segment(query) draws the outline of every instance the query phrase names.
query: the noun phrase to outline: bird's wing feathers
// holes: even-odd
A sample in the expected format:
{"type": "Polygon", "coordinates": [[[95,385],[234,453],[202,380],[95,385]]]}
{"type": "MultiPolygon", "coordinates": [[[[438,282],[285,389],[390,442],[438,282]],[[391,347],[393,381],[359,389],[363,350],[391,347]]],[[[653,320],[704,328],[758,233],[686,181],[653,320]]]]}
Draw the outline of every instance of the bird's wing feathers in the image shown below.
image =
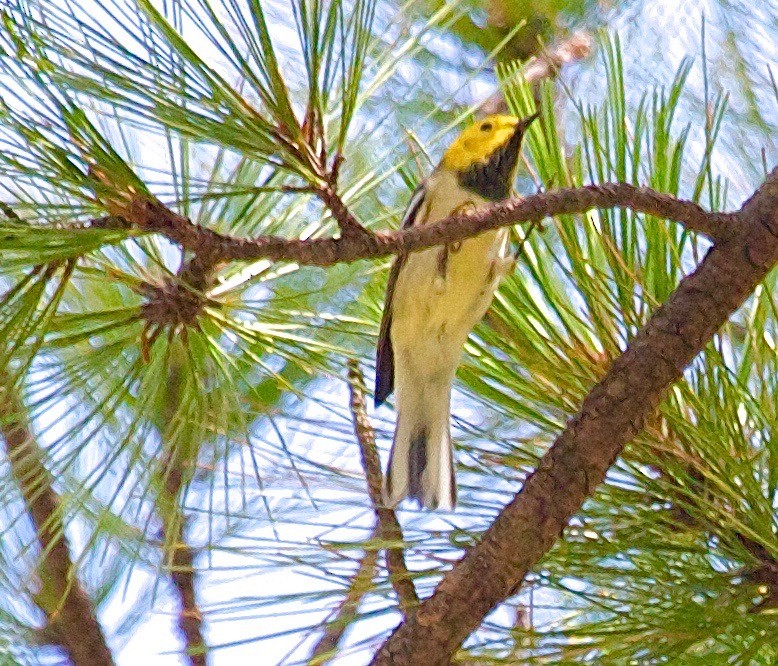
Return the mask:
{"type": "MultiPolygon", "coordinates": [[[[398,254],[392,266],[387,287],[377,349],[374,401],[376,407],[382,404],[392,392],[394,387],[394,362],[390,331],[392,318],[392,301],[396,283],[405,259],[404,254],[398,254]]],[[[426,191],[423,183],[414,190],[402,220],[402,228],[413,226],[417,221],[424,202],[426,191]]]]}
{"type": "Polygon", "coordinates": [[[387,287],[383,314],[380,328],[376,359],[376,370],[374,400],[376,407],[382,404],[392,392],[394,387],[394,362],[390,331],[392,318],[391,313],[392,300],[394,289],[401,267],[404,262],[402,257],[398,256],[392,266],[387,287]]]}
{"type": "Polygon", "coordinates": [[[426,190],[425,183],[421,183],[416,187],[411,196],[408,206],[407,206],[401,222],[401,227],[406,228],[415,225],[426,196],[426,190]]]}

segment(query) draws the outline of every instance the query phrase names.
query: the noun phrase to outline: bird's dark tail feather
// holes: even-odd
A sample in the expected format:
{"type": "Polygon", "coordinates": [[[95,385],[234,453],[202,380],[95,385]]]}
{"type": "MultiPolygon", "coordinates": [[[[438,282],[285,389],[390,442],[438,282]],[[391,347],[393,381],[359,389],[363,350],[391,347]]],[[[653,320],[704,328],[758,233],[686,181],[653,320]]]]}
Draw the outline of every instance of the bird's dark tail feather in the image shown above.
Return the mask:
{"type": "Polygon", "coordinates": [[[398,395],[398,420],[388,468],[385,500],[388,506],[394,507],[406,496],[416,499],[420,505],[430,509],[441,508],[454,508],[456,501],[452,446],[449,427],[449,413],[450,385],[424,391],[424,400],[409,400],[409,396],[398,395]]]}

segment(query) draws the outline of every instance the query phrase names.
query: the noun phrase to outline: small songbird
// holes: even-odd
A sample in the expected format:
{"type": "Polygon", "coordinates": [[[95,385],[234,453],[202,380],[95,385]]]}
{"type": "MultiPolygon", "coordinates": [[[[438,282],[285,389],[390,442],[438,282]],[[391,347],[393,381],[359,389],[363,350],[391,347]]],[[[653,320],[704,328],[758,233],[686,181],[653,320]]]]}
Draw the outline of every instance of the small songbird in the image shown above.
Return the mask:
{"type": "MultiPolygon", "coordinates": [[[[378,343],[376,364],[375,405],[381,405],[396,387],[397,420],[390,457],[384,500],[392,508],[408,495],[427,508],[453,508],[456,501],[452,443],[450,435],[450,391],[466,338],[487,310],[502,277],[514,268],[515,260],[510,252],[508,228],[501,228],[461,241],[396,257],[390,273],[378,343]]],[[[402,222],[403,227],[437,222],[455,213],[509,198],[512,190],[522,139],[537,114],[521,120],[504,114],[486,117],[465,129],[444,154],[438,168],[414,191],[402,222]]]]}

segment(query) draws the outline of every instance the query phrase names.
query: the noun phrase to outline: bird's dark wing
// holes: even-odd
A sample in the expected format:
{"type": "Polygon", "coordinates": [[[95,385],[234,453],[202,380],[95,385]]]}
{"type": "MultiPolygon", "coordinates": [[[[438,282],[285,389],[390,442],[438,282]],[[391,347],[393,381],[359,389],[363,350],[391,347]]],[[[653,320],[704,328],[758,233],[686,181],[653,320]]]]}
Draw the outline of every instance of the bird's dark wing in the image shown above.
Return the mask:
{"type": "Polygon", "coordinates": [[[383,314],[380,328],[376,359],[376,369],[374,401],[376,407],[380,406],[392,392],[394,387],[394,362],[390,331],[392,319],[391,312],[393,293],[400,270],[404,262],[404,257],[397,256],[392,266],[387,287],[383,314]]]}
{"type": "MultiPolygon", "coordinates": [[[[405,259],[404,254],[399,254],[392,265],[387,287],[377,349],[374,401],[376,407],[381,405],[394,390],[394,360],[391,339],[392,307],[393,296],[397,280],[405,259]]],[[[424,184],[417,187],[414,191],[402,220],[402,227],[406,228],[416,223],[423,206],[425,195],[424,184]]]]}

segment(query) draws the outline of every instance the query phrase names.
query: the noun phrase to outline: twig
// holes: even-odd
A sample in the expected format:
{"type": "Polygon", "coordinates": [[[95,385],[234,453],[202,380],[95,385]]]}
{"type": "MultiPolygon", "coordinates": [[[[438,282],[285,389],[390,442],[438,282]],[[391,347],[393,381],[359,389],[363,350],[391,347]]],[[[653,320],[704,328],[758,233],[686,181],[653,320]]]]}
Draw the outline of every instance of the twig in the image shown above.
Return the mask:
{"type": "MultiPolygon", "coordinates": [[[[185,483],[185,463],[174,443],[167,442],[166,451],[160,463],[159,473],[162,483],[157,496],[156,511],[162,525],[163,549],[169,568],[173,588],[179,599],[178,626],[183,636],[188,660],[194,666],[206,666],[208,647],[203,636],[203,619],[196,593],[196,570],[194,564],[196,552],[186,541],[187,517],[179,502],[185,483]]],[[[177,333],[182,335],[186,344],[186,330],[198,326],[198,318],[207,301],[205,294],[212,282],[215,269],[219,261],[208,244],[196,249],[188,261],[182,261],[175,278],[165,278],[160,285],[143,284],[146,300],[141,309],[141,316],[145,323],[141,338],[141,348],[144,359],[148,360],[150,350],[157,338],[164,332],[172,339],[177,333]]],[[[180,402],[180,388],[182,381],[178,364],[169,362],[161,432],[164,439],[164,428],[175,420],[180,402]]]]}
{"type": "MultiPolygon", "coordinates": [[[[348,367],[350,394],[350,404],[356,437],[359,445],[362,464],[366,477],[369,495],[376,514],[381,539],[388,544],[401,544],[403,540],[402,530],[393,510],[384,507],[382,494],[383,480],[379,458],[376,446],[374,430],[367,415],[364,378],[356,360],[349,360],[348,367]]],[[[386,551],[387,566],[390,582],[397,595],[401,611],[407,619],[420,602],[406,565],[402,545],[388,545],[386,551]]]]}
{"type": "MultiPolygon", "coordinates": [[[[185,652],[191,666],[205,666],[207,662],[208,647],[203,635],[203,621],[196,594],[196,570],[194,564],[196,552],[186,541],[186,530],[188,521],[180,502],[182,490],[191,474],[185,465],[190,461],[184,457],[174,441],[167,441],[165,426],[175,421],[181,400],[181,388],[183,381],[179,366],[174,360],[167,364],[167,378],[160,434],[165,444],[165,452],[157,472],[162,484],[157,494],[156,511],[162,525],[163,549],[170,571],[173,588],[178,597],[180,606],[177,623],[184,639],[185,652]]],[[[168,335],[172,337],[174,333],[169,328],[168,335]]]]}
{"type": "MultiPolygon", "coordinates": [[[[550,49],[544,50],[539,54],[528,59],[522,68],[521,73],[523,77],[528,83],[532,84],[537,96],[539,85],[543,80],[556,77],[563,66],[574,62],[578,62],[587,58],[591,55],[593,48],[593,40],[591,35],[584,31],[578,31],[555,44],[550,49]]],[[[509,110],[502,94],[498,90],[481,104],[479,111],[483,114],[505,113],[509,110]]]]}
{"type": "MultiPolygon", "coordinates": [[[[177,623],[183,637],[186,657],[192,666],[206,666],[208,647],[202,632],[202,616],[196,594],[196,570],[194,564],[196,552],[186,541],[187,518],[180,501],[183,490],[190,475],[186,466],[189,461],[182,454],[175,441],[169,441],[165,428],[175,421],[181,400],[181,387],[183,382],[180,365],[172,359],[167,365],[166,389],[159,428],[165,451],[155,472],[159,482],[155,510],[162,524],[161,531],[164,558],[170,573],[173,590],[180,602],[177,623]]],[[[175,333],[168,327],[167,334],[171,339],[175,333]]]]}
{"type": "Polygon", "coordinates": [[[132,225],[124,218],[112,216],[104,216],[106,217],[92,219],[85,225],[79,228],[106,229],[106,230],[121,229],[126,229],[131,228],[132,225]]]}
{"type": "Polygon", "coordinates": [[[434,224],[416,226],[393,232],[345,235],[341,238],[289,239],[273,236],[262,236],[252,239],[227,236],[195,224],[157,202],[142,198],[135,198],[122,215],[138,228],[162,234],[191,252],[205,252],[216,260],[253,260],[264,258],[276,261],[289,261],[307,265],[329,266],[337,263],[382,257],[400,252],[412,252],[436,245],[464,240],[487,230],[524,222],[537,222],[549,217],[566,214],[580,214],[596,208],[625,208],[682,223],[689,229],[705,234],[716,242],[723,242],[738,231],[733,214],[707,212],[697,204],[646,188],[620,183],[610,183],[549,191],[489,206],[469,214],[458,214],[434,224]]]}
{"type": "Polygon", "coordinates": [[[202,631],[202,614],[199,608],[196,594],[194,561],[196,552],[186,541],[186,528],[188,522],[179,504],[179,496],[184,485],[182,465],[176,452],[170,450],[165,456],[161,467],[164,480],[164,488],[157,500],[157,512],[162,523],[162,534],[169,563],[170,572],[173,588],[179,599],[180,608],[177,622],[184,639],[186,654],[192,666],[206,666],[207,647],[202,631]]]}
{"type": "Polygon", "coordinates": [[[278,190],[286,194],[316,194],[316,188],[311,185],[296,186],[292,185],[281,185],[278,190]]]}
{"type": "Polygon", "coordinates": [[[0,202],[0,209],[7,218],[16,222],[22,222],[21,217],[7,204],[3,202],[0,202]]]}
{"type": "Polygon", "coordinates": [[[329,178],[330,183],[335,187],[340,173],[340,170],[345,160],[344,154],[337,152],[333,159],[330,171],[329,178]]]}
{"type": "MultiPolygon", "coordinates": [[[[324,184],[312,187],[312,191],[317,195],[329,210],[338,225],[342,238],[362,238],[371,237],[372,233],[361,224],[346,206],[337,191],[337,183],[341,167],[346,158],[338,151],[333,158],[330,172],[324,175],[324,184]]],[[[326,161],[326,150],[322,142],[320,159],[322,166],[326,161]]]]}
{"type": "Polygon", "coordinates": [[[70,555],[69,541],[65,531],[61,501],[53,487],[53,478],[43,463],[44,456],[33,436],[25,419],[25,408],[17,388],[4,370],[0,369],[0,434],[5,441],[12,474],[19,488],[34,526],[42,553],[40,569],[44,590],[50,590],[53,596],[40,606],[48,619],[44,634],[55,637],[67,653],[75,666],[107,666],[114,663],[91,600],[78,579],[77,572],[70,555]]]}
{"type": "Polygon", "coordinates": [[[518,590],[524,578],[559,538],[569,520],[602,481],[625,444],[640,431],[666,391],[733,312],[738,308],[778,262],[778,167],[732,219],[738,230],[729,240],[714,247],[694,273],[685,278],[663,306],[658,309],[584,401],[578,415],[571,420],[520,491],[485,532],[480,542],[465,554],[413,616],[402,623],[375,656],[373,664],[398,666],[413,664],[428,666],[448,664],[454,652],[492,609],[518,590]]]}
{"type": "MultiPolygon", "coordinates": [[[[325,630],[312,652],[308,664],[320,664],[332,657],[346,630],[357,618],[358,607],[363,597],[370,589],[376,572],[378,556],[378,550],[374,548],[367,548],[354,575],[344,598],[340,604],[333,619],[327,623],[325,630]]],[[[371,541],[379,537],[380,528],[376,525],[371,541]]]]}

